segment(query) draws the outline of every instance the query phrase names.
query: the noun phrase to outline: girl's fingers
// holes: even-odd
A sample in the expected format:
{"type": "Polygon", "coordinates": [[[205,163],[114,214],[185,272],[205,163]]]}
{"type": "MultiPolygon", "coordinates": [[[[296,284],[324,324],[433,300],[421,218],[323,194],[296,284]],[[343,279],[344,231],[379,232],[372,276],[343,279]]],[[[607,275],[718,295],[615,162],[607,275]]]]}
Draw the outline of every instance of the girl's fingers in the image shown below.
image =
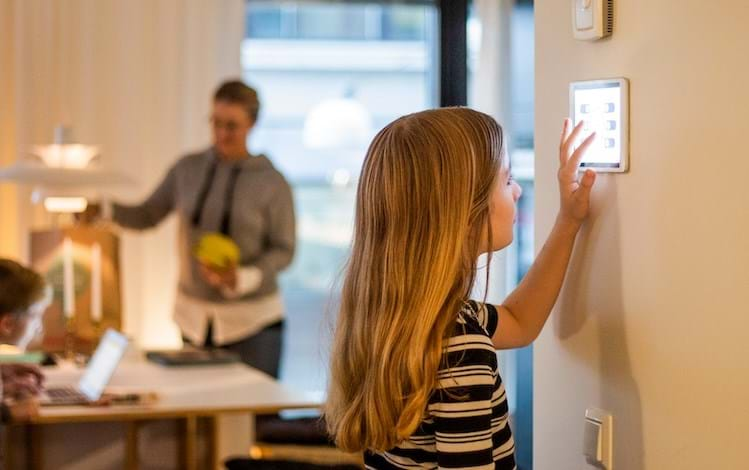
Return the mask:
{"type": "Polygon", "coordinates": [[[584,125],[584,121],[580,121],[565,140],[562,147],[562,151],[560,153],[561,164],[564,165],[570,157],[571,149],[574,144],[584,125]]]}
{"type": "Polygon", "coordinates": [[[583,175],[581,179],[580,184],[583,188],[585,188],[589,191],[592,187],[595,181],[597,176],[595,171],[591,169],[587,169],[583,175]]]}
{"type": "Polygon", "coordinates": [[[579,187],[576,192],[576,196],[579,207],[588,207],[589,205],[591,191],[596,178],[596,173],[592,170],[588,169],[583,175],[580,181],[579,187]]]}
{"type": "Polygon", "coordinates": [[[576,171],[579,166],[583,156],[590,146],[595,139],[596,133],[594,132],[589,135],[575,151],[569,159],[567,163],[572,169],[572,172],[576,171]]]}
{"type": "Polygon", "coordinates": [[[564,146],[569,130],[570,119],[567,117],[564,121],[559,146],[559,154],[560,164],[564,163],[563,162],[563,154],[564,146]]]}

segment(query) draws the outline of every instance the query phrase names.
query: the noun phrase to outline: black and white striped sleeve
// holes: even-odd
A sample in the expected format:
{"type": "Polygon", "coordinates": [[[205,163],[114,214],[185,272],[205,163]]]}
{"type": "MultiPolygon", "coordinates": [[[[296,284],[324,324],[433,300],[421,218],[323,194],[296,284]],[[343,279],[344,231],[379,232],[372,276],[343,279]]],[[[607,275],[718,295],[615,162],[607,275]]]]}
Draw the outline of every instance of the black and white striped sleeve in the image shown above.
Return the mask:
{"type": "Polygon", "coordinates": [[[472,300],[468,302],[468,307],[473,311],[480,326],[485,329],[489,336],[492,337],[496,331],[498,324],[498,313],[497,308],[493,305],[472,300]]]}

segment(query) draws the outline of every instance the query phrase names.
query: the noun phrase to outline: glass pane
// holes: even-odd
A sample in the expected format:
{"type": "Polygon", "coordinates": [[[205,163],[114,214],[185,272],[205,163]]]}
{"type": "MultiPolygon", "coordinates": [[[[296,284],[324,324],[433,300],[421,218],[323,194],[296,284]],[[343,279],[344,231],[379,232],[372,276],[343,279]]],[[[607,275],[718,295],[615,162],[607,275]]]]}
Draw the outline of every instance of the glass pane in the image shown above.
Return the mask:
{"type": "Polygon", "coordinates": [[[270,6],[265,7],[259,6],[252,10],[248,9],[247,12],[246,30],[248,35],[255,38],[279,38],[281,34],[281,12],[278,7],[270,6]]]}
{"type": "Polygon", "coordinates": [[[383,39],[394,40],[423,40],[426,32],[423,17],[422,8],[414,6],[409,7],[405,7],[395,8],[390,7],[383,12],[382,23],[382,35],[383,39]]]}
{"type": "MultiPolygon", "coordinates": [[[[258,35],[250,31],[242,46],[242,63],[244,79],[258,90],[262,101],[261,116],[248,144],[254,153],[265,153],[292,184],[295,199],[298,227],[297,253],[292,266],[283,273],[280,280],[287,311],[287,324],[281,371],[282,381],[309,390],[324,390],[327,367],[328,340],[334,315],[331,309],[331,287],[338,278],[350,245],[353,221],[355,188],[366,149],[374,134],[387,123],[402,115],[436,106],[436,67],[433,61],[437,25],[435,7],[366,4],[249,1],[247,13],[251,24],[275,6],[281,13],[280,36],[258,35]]],[[[256,31],[270,30],[271,26],[262,25],[256,31]]]]}
{"type": "Polygon", "coordinates": [[[320,5],[304,6],[299,9],[298,16],[298,37],[308,39],[364,39],[364,8],[360,6],[347,6],[343,8],[339,5],[332,4],[330,5],[320,5]]]}
{"type": "Polygon", "coordinates": [[[252,1],[247,10],[247,38],[317,39],[322,40],[364,40],[424,41],[427,36],[427,27],[424,20],[426,7],[419,5],[399,5],[372,3],[342,5],[336,2],[327,3],[252,1]]]}

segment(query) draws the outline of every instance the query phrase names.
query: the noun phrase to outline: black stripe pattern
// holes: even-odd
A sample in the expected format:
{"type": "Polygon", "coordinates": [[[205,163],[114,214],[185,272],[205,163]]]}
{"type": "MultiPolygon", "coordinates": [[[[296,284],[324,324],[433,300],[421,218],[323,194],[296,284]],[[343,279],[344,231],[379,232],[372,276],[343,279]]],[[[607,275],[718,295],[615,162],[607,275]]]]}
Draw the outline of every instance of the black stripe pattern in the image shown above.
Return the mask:
{"type": "Polygon", "coordinates": [[[437,374],[437,385],[428,403],[422,423],[410,438],[386,452],[364,452],[365,468],[373,470],[400,469],[458,469],[515,470],[514,443],[508,420],[509,412],[503,383],[499,374],[496,353],[491,340],[498,323],[498,313],[494,306],[474,301],[467,301],[459,314],[455,330],[446,345],[442,363],[437,374]]]}

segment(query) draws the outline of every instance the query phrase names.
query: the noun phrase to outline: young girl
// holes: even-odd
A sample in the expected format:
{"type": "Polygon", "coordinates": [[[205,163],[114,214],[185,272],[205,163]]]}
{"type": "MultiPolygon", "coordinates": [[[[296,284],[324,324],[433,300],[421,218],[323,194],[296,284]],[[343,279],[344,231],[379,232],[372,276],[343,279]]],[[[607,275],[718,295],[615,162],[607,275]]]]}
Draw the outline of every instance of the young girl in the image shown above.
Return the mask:
{"type": "Polygon", "coordinates": [[[369,148],[359,182],[353,246],[345,278],[332,355],[330,384],[325,414],[330,432],[340,449],[363,452],[367,469],[459,468],[515,469],[514,444],[509,425],[505,391],[498,371],[495,350],[529,345],[541,331],[559,292],[577,232],[587,214],[589,195],[596,175],[589,170],[577,181],[578,164],[594,136],[589,136],[575,151],[573,145],[582,130],[580,124],[569,132],[569,121],[565,121],[560,146],[560,210],[553,230],[526,277],[501,306],[467,300],[474,280],[477,256],[501,249],[511,243],[520,187],[512,179],[501,128],[492,117],[463,107],[426,111],[402,117],[380,131],[369,148]]]}

